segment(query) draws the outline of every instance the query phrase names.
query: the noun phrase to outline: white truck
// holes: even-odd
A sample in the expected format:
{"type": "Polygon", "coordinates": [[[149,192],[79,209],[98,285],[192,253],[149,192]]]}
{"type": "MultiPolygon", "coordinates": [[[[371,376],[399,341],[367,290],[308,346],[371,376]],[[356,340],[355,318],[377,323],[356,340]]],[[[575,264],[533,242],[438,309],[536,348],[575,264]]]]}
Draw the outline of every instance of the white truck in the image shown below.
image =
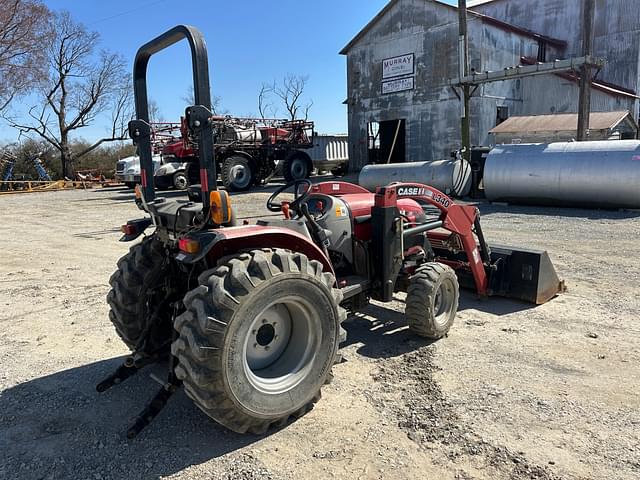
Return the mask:
{"type": "MultiPolygon", "coordinates": [[[[188,184],[187,176],[186,174],[188,162],[183,162],[165,161],[161,154],[153,155],[154,178],[154,182],[157,188],[164,189],[172,187],[181,190],[187,189],[188,184]]],[[[131,156],[118,161],[116,165],[116,171],[115,176],[116,180],[125,183],[130,189],[141,182],[140,165],[140,161],[138,156],[131,156]]]]}

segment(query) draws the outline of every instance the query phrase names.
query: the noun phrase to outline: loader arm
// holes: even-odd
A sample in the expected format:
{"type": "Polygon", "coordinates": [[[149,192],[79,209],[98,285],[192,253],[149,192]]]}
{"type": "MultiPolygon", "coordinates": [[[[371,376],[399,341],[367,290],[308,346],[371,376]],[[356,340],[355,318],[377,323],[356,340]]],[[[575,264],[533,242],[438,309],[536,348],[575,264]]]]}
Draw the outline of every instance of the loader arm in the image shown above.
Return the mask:
{"type": "Polygon", "coordinates": [[[440,212],[439,220],[442,221],[442,228],[456,234],[460,237],[476,287],[477,293],[483,297],[489,294],[489,281],[486,271],[486,267],[490,267],[489,262],[489,249],[481,233],[478,236],[479,245],[474,234],[474,227],[479,226],[479,210],[474,206],[457,204],[449,197],[433,187],[417,183],[405,183],[397,182],[386,186],[387,192],[393,188],[398,199],[409,198],[421,204],[426,204],[436,207],[440,212]]]}
{"type": "MultiPolygon", "coordinates": [[[[560,280],[546,251],[523,248],[496,246],[491,248],[485,239],[480,223],[480,215],[477,207],[469,205],[459,205],[443,193],[432,187],[415,183],[394,183],[386,188],[394,187],[398,198],[411,198],[418,202],[434,206],[439,210],[443,228],[458,235],[460,239],[468,261],[468,266],[473,278],[477,292],[481,296],[499,295],[538,304],[544,303],[567,290],[564,281],[560,280]]],[[[456,269],[460,266],[460,260],[440,258],[437,260],[456,269]]],[[[430,234],[436,237],[437,231],[430,234]]]]}

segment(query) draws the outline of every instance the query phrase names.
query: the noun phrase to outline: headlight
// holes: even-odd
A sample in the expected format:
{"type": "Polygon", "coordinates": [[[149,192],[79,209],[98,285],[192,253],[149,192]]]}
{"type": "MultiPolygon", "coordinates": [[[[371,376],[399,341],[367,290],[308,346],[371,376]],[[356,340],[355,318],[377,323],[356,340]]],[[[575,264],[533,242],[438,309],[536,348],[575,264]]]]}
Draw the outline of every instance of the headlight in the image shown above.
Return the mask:
{"type": "Polygon", "coordinates": [[[130,174],[134,174],[136,173],[136,169],[134,168],[128,168],[126,171],[126,173],[130,174]]]}
{"type": "Polygon", "coordinates": [[[167,174],[167,168],[166,166],[162,166],[158,168],[157,168],[154,174],[155,175],[162,176],[167,174]]]}

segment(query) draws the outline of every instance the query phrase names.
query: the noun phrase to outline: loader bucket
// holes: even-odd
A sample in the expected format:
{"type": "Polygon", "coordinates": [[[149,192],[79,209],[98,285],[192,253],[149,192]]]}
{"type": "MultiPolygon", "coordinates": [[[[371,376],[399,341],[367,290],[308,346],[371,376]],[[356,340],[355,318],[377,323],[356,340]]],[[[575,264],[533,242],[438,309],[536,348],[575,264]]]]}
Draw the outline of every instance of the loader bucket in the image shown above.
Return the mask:
{"type": "Polygon", "coordinates": [[[490,277],[490,294],[513,298],[536,304],[543,304],[566,290],[564,281],[560,280],[546,251],[499,246],[491,246],[491,263],[493,267],[490,277]]]}

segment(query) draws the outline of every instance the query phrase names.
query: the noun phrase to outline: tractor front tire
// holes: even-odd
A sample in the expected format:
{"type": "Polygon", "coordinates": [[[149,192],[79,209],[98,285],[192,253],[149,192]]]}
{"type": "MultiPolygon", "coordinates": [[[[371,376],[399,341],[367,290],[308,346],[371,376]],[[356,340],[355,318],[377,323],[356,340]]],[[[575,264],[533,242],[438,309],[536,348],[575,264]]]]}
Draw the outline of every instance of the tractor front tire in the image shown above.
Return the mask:
{"type": "Polygon", "coordinates": [[[441,338],[447,334],[453,323],[457,312],[459,300],[459,285],[457,277],[453,269],[446,265],[435,262],[420,265],[410,279],[406,298],[405,313],[410,331],[420,336],[435,340],[441,338]]]}
{"type": "Polygon", "coordinates": [[[283,425],[292,416],[298,417],[307,412],[320,397],[321,386],[331,380],[331,368],[338,358],[338,344],[346,338],[340,324],[346,317],[346,311],[340,307],[342,292],[334,287],[335,279],[331,273],[324,272],[321,263],[309,259],[303,254],[277,250],[256,250],[227,257],[215,268],[201,273],[198,286],[184,297],[186,311],[177,318],[174,326],[180,336],[172,344],[172,352],[179,360],[175,373],[183,381],[186,393],[202,411],[222,425],[238,433],[262,434],[272,425],[283,425]]]}
{"type": "Polygon", "coordinates": [[[167,258],[161,244],[153,235],[130,248],[129,252],[117,262],[118,268],[109,281],[112,288],[108,294],[107,301],[110,307],[109,317],[121,339],[134,352],[151,356],[163,356],[169,353],[169,345],[171,338],[171,310],[166,303],[163,288],[166,278],[169,273],[167,258]]]}

